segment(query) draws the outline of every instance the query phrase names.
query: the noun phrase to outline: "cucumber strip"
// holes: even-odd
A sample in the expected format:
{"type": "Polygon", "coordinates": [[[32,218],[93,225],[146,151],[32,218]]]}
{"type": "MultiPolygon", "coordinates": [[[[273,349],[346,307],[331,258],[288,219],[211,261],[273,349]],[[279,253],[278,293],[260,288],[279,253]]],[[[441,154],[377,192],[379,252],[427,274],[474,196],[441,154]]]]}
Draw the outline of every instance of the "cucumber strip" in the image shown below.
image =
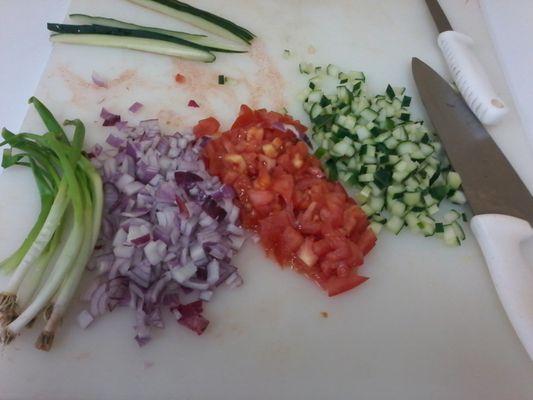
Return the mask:
{"type": "Polygon", "coordinates": [[[228,20],[206,11],[199,9],[177,0],[129,0],[130,2],[159,12],[191,24],[199,28],[225,38],[239,42],[243,42],[249,44],[256,36],[246,29],[228,20]]]}
{"type": "Polygon", "coordinates": [[[74,34],[67,33],[63,34],[55,34],[50,37],[52,42],[61,43],[78,44],[96,46],[109,47],[130,49],[177,57],[195,61],[212,62],[216,59],[215,55],[207,51],[193,48],[183,45],[161,40],[133,37],[129,37],[99,34],[74,34]]]}
{"type": "Polygon", "coordinates": [[[97,25],[76,25],[52,23],[48,23],[47,26],[50,31],[58,33],[77,34],[97,34],[110,35],[122,37],[129,37],[142,38],[166,41],[193,48],[208,51],[208,49],[203,46],[186,40],[171,36],[158,33],[134,29],[118,28],[109,26],[97,25]]]}
{"type": "Polygon", "coordinates": [[[140,30],[170,36],[200,45],[207,50],[232,53],[241,53],[249,51],[246,47],[230,43],[221,43],[206,36],[207,35],[193,34],[189,33],[139,25],[111,18],[85,15],[86,14],[70,14],[69,17],[76,22],[83,25],[96,25],[135,30],[140,30]]]}

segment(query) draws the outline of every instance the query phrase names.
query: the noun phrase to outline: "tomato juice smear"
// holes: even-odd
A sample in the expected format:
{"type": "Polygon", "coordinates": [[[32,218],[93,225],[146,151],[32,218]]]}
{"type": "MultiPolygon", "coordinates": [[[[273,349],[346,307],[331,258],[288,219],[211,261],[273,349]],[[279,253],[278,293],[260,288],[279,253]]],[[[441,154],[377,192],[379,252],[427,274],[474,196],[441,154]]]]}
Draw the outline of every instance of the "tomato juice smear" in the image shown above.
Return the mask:
{"type": "MultiPolygon", "coordinates": [[[[286,115],[264,110],[253,110],[243,104],[237,118],[229,131],[217,135],[207,143],[203,151],[203,157],[209,172],[233,187],[237,195],[236,200],[241,209],[241,222],[244,227],[258,233],[265,251],[283,266],[291,266],[316,283],[331,296],[350,290],[369,279],[357,274],[357,269],[363,262],[363,257],[374,247],[376,239],[365,214],[339,183],[330,181],[326,178],[319,160],[309,153],[309,147],[299,138],[304,136],[306,128],[299,122],[286,115]]],[[[213,134],[213,124],[204,123],[193,131],[198,136],[213,134]]]]}

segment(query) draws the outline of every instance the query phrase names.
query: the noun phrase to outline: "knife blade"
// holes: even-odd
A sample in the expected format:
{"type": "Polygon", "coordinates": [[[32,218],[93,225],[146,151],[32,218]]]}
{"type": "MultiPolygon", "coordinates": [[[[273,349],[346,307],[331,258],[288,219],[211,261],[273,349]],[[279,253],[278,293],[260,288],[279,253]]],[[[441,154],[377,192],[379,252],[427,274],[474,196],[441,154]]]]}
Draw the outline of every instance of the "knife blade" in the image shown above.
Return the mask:
{"type": "Polygon", "coordinates": [[[437,0],[426,0],[427,7],[428,7],[431,14],[439,32],[440,33],[448,31],[452,31],[453,29],[446,15],[437,0]]]}
{"type": "Polygon", "coordinates": [[[507,108],[502,100],[497,94],[486,71],[475,55],[473,48],[474,43],[470,36],[454,31],[446,15],[437,0],[426,0],[426,4],[439,31],[438,42],[451,73],[457,86],[470,108],[482,123],[489,125],[496,124],[507,112],[507,108]]]}
{"type": "Polygon", "coordinates": [[[533,270],[522,253],[521,243],[533,237],[533,197],[496,144],[461,96],[437,73],[429,66],[417,58],[413,58],[412,63],[413,76],[423,103],[454,169],[461,175],[465,194],[475,216],[471,219],[471,228],[481,248],[498,294],[509,319],[532,360],[533,360],[533,270]]]}
{"type": "Polygon", "coordinates": [[[533,224],[533,205],[531,195],[506,158],[483,126],[473,114],[464,101],[442,77],[420,60],[414,57],[412,65],[414,77],[422,100],[454,167],[460,174],[464,183],[463,187],[470,205],[475,214],[484,214],[495,213],[509,215],[524,219],[533,224]]]}

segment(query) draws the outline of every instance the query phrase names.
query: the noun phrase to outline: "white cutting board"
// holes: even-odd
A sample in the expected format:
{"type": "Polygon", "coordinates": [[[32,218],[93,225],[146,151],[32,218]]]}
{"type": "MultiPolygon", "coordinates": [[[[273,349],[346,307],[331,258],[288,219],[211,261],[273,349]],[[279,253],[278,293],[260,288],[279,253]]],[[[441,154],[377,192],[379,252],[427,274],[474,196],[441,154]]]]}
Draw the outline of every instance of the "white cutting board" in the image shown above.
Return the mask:
{"type": "MultiPolygon", "coordinates": [[[[133,339],[133,317],[129,310],[116,310],[83,332],[74,321],[79,305],[74,306],[49,354],[32,349],[39,329],[26,331],[8,347],[0,351],[0,399],[297,399],[449,399],[524,400],[533,398],[533,368],[501,308],[478,248],[470,232],[462,248],[448,249],[437,240],[429,240],[404,233],[398,237],[385,233],[361,270],[372,279],[356,290],[332,299],[295,273],[278,269],[251,242],[235,259],[246,282],[240,289],[220,291],[206,309],[211,325],[201,338],[168,319],[166,330],[155,333],[153,342],[140,349],[133,339]]],[[[98,114],[103,105],[130,118],[126,108],[136,100],[146,105],[135,119],[162,117],[170,129],[186,129],[199,118],[214,114],[228,127],[241,102],[276,109],[287,105],[291,113],[307,122],[294,96],[306,83],[296,70],[299,60],[338,63],[341,67],[366,71],[371,90],[383,90],[387,83],[408,86],[417,115],[424,116],[410,73],[410,56],[418,56],[448,77],[447,71],[435,44],[435,29],[422,0],[319,1],[199,0],[194,3],[225,15],[252,29],[260,38],[249,55],[223,55],[212,65],[195,64],[158,56],[120,50],[56,45],[36,93],[60,119],[79,117],[87,123],[89,143],[101,141],[107,133],[99,126],[98,114]],[[95,88],[90,79],[93,70],[111,79],[110,89],[95,88]],[[217,86],[218,73],[239,79],[237,86],[217,86]],[[179,71],[195,86],[176,84],[172,79],[179,71]],[[198,110],[187,108],[186,102],[192,98],[202,105],[198,110]],[[294,55],[289,61],[282,58],[283,49],[290,49],[294,55]]],[[[442,1],[453,24],[477,39],[478,52],[503,99],[511,105],[511,113],[502,124],[491,130],[531,189],[533,185],[533,166],[518,119],[498,68],[476,0],[442,1]]],[[[26,171],[9,170],[0,176],[0,259],[18,246],[35,218],[38,202],[31,177],[26,171]]],[[[71,11],[112,16],[150,25],[189,29],[179,23],[120,0],[72,1],[71,11]]],[[[41,129],[32,110],[24,123],[24,129],[41,129]]]]}

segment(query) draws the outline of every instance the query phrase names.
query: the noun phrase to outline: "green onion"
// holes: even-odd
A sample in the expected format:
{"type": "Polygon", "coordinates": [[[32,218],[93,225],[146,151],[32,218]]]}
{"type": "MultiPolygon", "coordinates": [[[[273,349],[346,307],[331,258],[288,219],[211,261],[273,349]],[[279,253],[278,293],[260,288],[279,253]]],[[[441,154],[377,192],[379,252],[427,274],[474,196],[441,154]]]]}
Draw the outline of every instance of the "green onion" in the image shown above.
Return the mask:
{"type": "Polygon", "coordinates": [[[35,107],[48,131],[42,135],[27,133],[14,134],[4,129],[2,133],[3,143],[11,146],[8,152],[4,152],[3,166],[21,165],[31,167],[41,198],[41,211],[35,224],[23,244],[0,265],[6,270],[14,270],[7,287],[0,295],[0,320],[4,326],[1,336],[2,341],[7,344],[42,311],[49,310],[50,318],[36,345],[40,349],[49,351],[58,326],[75,292],[98,237],[103,205],[103,191],[100,177],[88,159],[82,154],[85,132],[84,124],[80,120],[66,121],[64,125],[75,126],[72,141],[68,139],[62,127],[47,108],[35,97],[29,100],[35,107]],[[11,149],[15,149],[20,152],[14,155],[11,149]]]}

